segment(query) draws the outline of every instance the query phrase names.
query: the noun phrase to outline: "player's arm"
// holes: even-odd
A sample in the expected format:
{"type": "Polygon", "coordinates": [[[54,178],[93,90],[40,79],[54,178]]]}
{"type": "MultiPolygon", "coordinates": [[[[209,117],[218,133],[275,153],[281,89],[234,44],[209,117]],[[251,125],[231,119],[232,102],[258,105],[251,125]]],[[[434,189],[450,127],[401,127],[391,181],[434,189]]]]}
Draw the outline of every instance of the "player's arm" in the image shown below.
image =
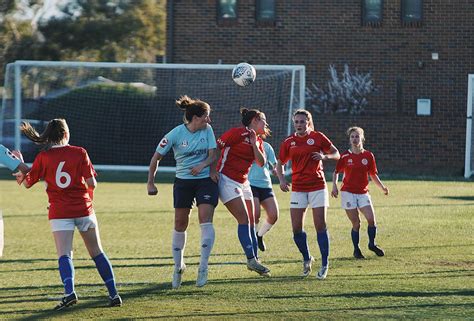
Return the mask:
{"type": "Polygon", "coordinates": [[[338,150],[335,146],[331,144],[331,145],[328,152],[327,153],[317,152],[313,152],[312,154],[312,158],[315,160],[331,160],[329,159],[335,160],[339,160],[340,158],[340,154],[338,150]]]}
{"type": "Polygon", "coordinates": [[[266,161],[265,154],[263,150],[263,143],[261,147],[259,144],[256,134],[254,130],[250,129],[250,134],[249,136],[250,142],[252,146],[255,161],[258,166],[262,167],[264,166],[266,161]]]}
{"type": "Polygon", "coordinates": [[[216,149],[214,148],[208,150],[208,157],[202,162],[196,166],[191,169],[191,174],[194,176],[198,175],[202,170],[208,166],[209,166],[215,162],[216,158],[216,149]]]}
{"type": "Polygon", "coordinates": [[[94,190],[95,190],[97,186],[97,182],[94,176],[91,177],[86,179],[85,181],[87,186],[87,190],[89,195],[91,199],[92,201],[94,197],[94,190]]]}
{"type": "Polygon", "coordinates": [[[149,168],[147,185],[148,195],[156,195],[158,192],[157,188],[155,184],[155,178],[159,163],[163,157],[160,153],[156,152],[155,152],[150,162],[149,168]]]}
{"type": "Polygon", "coordinates": [[[334,170],[332,177],[333,185],[331,193],[331,196],[337,198],[338,196],[338,189],[337,185],[339,176],[339,173],[335,171],[334,170]]]}
{"type": "Polygon", "coordinates": [[[377,174],[370,174],[370,177],[373,182],[383,191],[385,195],[387,195],[389,194],[389,190],[381,181],[377,174]]]}
{"type": "Polygon", "coordinates": [[[291,189],[289,189],[290,185],[286,180],[284,173],[284,166],[280,160],[278,160],[276,166],[276,170],[277,176],[279,180],[280,185],[280,189],[285,192],[287,192],[291,189]]]}

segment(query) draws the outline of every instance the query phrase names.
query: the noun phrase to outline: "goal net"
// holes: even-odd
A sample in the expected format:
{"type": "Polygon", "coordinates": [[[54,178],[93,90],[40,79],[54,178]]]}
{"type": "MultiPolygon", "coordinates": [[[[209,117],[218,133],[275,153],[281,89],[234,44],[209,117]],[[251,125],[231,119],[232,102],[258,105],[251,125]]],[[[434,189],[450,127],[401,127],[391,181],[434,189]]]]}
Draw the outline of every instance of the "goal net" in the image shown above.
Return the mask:
{"type": "Polygon", "coordinates": [[[467,106],[466,129],[466,139],[465,162],[465,172],[464,174],[465,178],[470,178],[474,171],[474,161],[473,154],[474,150],[473,143],[473,138],[474,130],[472,124],[473,105],[474,89],[474,74],[470,74],[468,77],[468,83],[467,106]]]}
{"type": "MultiPolygon", "coordinates": [[[[85,147],[97,169],[146,171],[150,160],[158,143],[165,134],[183,121],[183,113],[175,106],[175,100],[184,94],[210,103],[212,109],[211,116],[213,128],[217,137],[230,128],[240,125],[240,107],[257,108],[265,112],[272,132],[267,141],[277,149],[284,136],[289,135],[292,111],[304,107],[305,79],[305,66],[256,65],[257,80],[248,87],[238,87],[231,78],[232,65],[98,63],[29,61],[18,61],[8,65],[6,70],[3,102],[0,114],[0,134],[2,145],[22,151],[26,162],[31,162],[38,151],[37,147],[20,134],[18,128],[22,120],[28,120],[40,133],[49,120],[55,118],[66,118],[71,132],[70,144],[85,147]]],[[[174,171],[175,163],[171,152],[160,162],[160,170],[174,171]]]]}

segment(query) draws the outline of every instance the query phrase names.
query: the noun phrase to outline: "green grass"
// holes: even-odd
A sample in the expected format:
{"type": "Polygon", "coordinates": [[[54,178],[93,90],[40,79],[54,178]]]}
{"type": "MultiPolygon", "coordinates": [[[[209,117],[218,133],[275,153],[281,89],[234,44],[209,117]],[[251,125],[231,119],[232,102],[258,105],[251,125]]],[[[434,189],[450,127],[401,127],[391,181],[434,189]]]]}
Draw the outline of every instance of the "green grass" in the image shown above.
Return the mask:
{"type": "MultiPolygon", "coordinates": [[[[331,243],[330,275],[323,281],[316,280],[314,273],[306,279],[300,277],[302,266],[301,257],[293,242],[289,217],[289,195],[276,190],[281,209],[280,220],[271,232],[265,237],[268,249],[260,258],[272,269],[272,278],[262,278],[246,269],[245,260],[236,235],[236,222],[221,203],[218,207],[215,216],[216,242],[210,262],[209,284],[201,289],[194,286],[199,258],[199,229],[195,212],[191,216],[186,251],[187,272],[183,276],[183,287],[173,291],[170,284],[173,267],[171,253],[171,233],[173,224],[172,185],[167,183],[160,184],[158,197],[147,197],[145,183],[100,182],[95,197],[95,206],[100,225],[103,245],[114,266],[118,286],[124,300],[124,307],[114,309],[106,308],[106,290],[78,235],[74,242],[74,260],[76,268],[76,289],[81,300],[73,308],[57,313],[50,311],[62,293],[53,241],[46,215],[47,200],[42,183],[28,191],[19,188],[12,180],[0,180],[0,194],[5,226],[5,251],[0,263],[0,318],[31,319],[49,318],[88,319],[146,319],[151,318],[176,319],[185,317],[199,319],[334,319],[472,319],[474,315],[474,199],[473,182],[385,180],[392,193],[387,197],[371,185],[379,228],[378,243],[386,250],[386,256],[380,259],[366,249],[367,238],[365,220],[361,235],[362,250],[368,259],[361,261],[352,260],[350,224],[337,200],[332,200],[327,219],[331,243]]],[[[317,259],[315,266],[320,266],[319,255],[312,219],[308,215],[306,225],[311,252],[317,259]]]]}

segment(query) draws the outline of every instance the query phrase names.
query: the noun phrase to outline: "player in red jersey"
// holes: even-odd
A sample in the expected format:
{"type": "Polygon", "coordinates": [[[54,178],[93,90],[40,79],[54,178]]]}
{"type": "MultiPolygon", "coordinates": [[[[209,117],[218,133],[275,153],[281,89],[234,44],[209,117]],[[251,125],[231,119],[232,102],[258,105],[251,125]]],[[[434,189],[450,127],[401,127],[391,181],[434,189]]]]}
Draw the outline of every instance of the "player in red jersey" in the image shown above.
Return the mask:
{"type": "Polygon", "coordinates": [[[251,165],[255,161],[258,166],[264,166],[266,161],[265,156],[263,142],[260,135],[270,134],[266,121],[265,114],[258,110],[242,108],[241,113],[243,126],[230,129],[221,136],[217,141],[217,145],[221,151],[221,155],[218,164],[217,169],[220,174],[218,185],[219,189],[219,196],[222,202],[238,222],[238,237],[247,258],[247,266],[249,270],[254,271],[261,275],[266,276],[270,276],[270,270],[259,262],[257,251],[258,247],[255,229],[254,206],[252,193],[248,179],[248,175],[251,165]]]}
{"type": "Polygon", "coordinates": [[[317,279],[325,279],[328,272],[329,238],[326,225],[326,214],[329,201],[322,161],[330,159],[338,160],[340,156],[338,150],[324,134],[314,130],[312,116],[308,111],[300,109],[294,113],[293,118],[295,133],[287,138],[281,143],[278,162],[276,167],[281,190],[287,193],[290,189],[290,185],[286,180],[284,173],[284,165],[291,160],[292,166],[292,184],[290,202],[290,210],[294,240],[303,257],[303,276],[307,276],[311,273],[313,259],[309,251],[306,234],[303,227],[307,207],[311,206],[314,224],[317,234],[317,239],[322,259],[322,266],[317,275],[317,279]]]}
{"type": "MultiPolygon", "coordinates": [[[[111,264],[102,249],[97,221],[92,204],[93,192],[97,185],[95,177],[96,173],[85,149],[68,144],[70,134],[66,121],[62,119],[52,119],[42,134],[38,134],[34,128],[28,123],[22,123],[21,130],[28,138],[36,143],[44,146],[44,150],[37,155],[30,170],[27,174],[20,172],[14,174],[18,182],[29,188],[40,180],[46,182],[49,205],[49,220],[52,230],[58,256],[59,270],[66,294],[54,310],[61,310],[76,303],[77,297],[74,287],[74,268],[72,260],[72,246],[75,227],[79,230],[87,249],[95,264],[109,292],[109,306],[122,306],[122,301],[117,292],[114,275],[111,264]]],[[[22,160],[21,153],[15,152],[22,160]]]]}
{"type": "Polygon", "coordinates": [[[378,256],[384,256],[384,251],[375,244],[376,230],[376,222],[375,215],[370,195],[368,191],[368,175],[378,187],[382,189],[385,195],[389,195],[389,189],[382,183],[377,174],[377,169],[374,155],[369,151],[364,149],[363,144],[365,140],[364,131],[361,127],[352,127],[347,130],[351,148],[343,153],[336,166],[333,176],[333,186],[331,195],[337,198],[338,194],[338,189],[337,185],[339,173],[344,173],[341,191],[341,204],[352,224],[351,236],[354,248],[353,256],[357,259],[365,259],[359,247],[359,234],[360,226],[359,209],[368,221],[368,233],[369,241],[368,248],[378,256]]]}

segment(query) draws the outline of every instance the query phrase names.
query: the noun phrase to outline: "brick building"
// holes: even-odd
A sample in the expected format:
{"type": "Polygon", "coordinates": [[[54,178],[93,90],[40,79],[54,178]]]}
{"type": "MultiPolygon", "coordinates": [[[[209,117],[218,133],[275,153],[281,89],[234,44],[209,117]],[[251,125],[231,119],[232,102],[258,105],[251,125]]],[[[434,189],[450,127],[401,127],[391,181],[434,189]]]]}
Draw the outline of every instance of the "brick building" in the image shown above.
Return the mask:
{"type": "Polygon", "coordinates": [[[306,65],[306,85],[323,84],[329,79],[328,66],[334,64],[340,72],[346,63],[351,69],[371,73],[374,81],[380,89],[376,95],[371,97],[366,112],[360,115],[338,114],[314,114],[316,128],[327,134],[341,151],[349,147],[344,132],[351,125],[358,125],[366,129],[366,147],[375,153],[381,173],[462,175],[464,166],[467,88],[468,73],[474,73],[474,2],[469,0],[395,0],[391,1],[345,0],[168,0],[167,45],[166,60],[173,63],[233,63],[249,61],[255,64],[275,64],[306,65]],[[417,102],[419,98],[431,99],[431,115],[417,115],[417,102]]]}

